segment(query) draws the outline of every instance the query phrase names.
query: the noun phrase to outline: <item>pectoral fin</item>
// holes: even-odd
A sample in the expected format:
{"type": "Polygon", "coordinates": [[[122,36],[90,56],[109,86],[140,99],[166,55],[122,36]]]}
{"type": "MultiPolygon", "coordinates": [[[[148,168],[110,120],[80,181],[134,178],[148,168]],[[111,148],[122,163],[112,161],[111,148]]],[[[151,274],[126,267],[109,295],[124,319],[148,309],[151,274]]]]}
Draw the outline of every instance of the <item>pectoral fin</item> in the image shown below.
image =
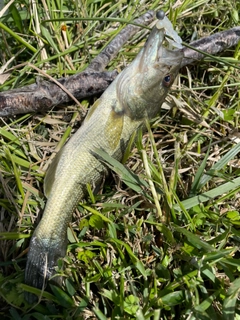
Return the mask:
{"type": "Polygon", "coordinates": [[[112,110],[107,120],[106,125],[104,132],[104,136],[107,141],[107,142],[113,152],[115,150],[120,142],[121,137],[123,128],[123,119],[124,121],[123,115],[117,113],[113,110],[112,110]]]}

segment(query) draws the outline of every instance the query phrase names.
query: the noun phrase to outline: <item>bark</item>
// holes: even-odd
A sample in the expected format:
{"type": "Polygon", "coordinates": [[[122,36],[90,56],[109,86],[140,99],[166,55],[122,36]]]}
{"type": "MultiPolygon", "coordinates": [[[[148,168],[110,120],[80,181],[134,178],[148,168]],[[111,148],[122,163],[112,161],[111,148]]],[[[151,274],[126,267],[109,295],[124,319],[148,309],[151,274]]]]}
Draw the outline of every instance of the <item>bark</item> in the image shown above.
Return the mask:
{"type": "MultiPolygon", "coordinates": [[[[55,106],[61,106],[71,101],[71,97],[56,84],[55,82],[45,81],[39,81],[35,84],[30,85],[17,89],[7,91],[0,94],[0,116],[2,117],[25,113],[42,111],[43,112],[50,109],[55,106]]],[[[62,78],[57,81],[64,86],[75,98],[80,99],[85,98],[102,93],[117,76],[117,71],[107,72],[83,72],[67,78],[62,78]]]]}

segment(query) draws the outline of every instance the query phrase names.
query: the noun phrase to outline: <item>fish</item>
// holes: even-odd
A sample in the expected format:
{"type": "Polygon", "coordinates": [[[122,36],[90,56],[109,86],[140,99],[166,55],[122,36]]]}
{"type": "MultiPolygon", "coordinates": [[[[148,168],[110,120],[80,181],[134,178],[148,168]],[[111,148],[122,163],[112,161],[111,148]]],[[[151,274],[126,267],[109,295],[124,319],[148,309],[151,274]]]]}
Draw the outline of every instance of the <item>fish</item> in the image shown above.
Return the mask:
{"type": "MultiPolygon", "coordinates": [[[[167,47],[164,27],[160,29],[154,26],[144,46],[130,65],[121,72],[97,101],[91,107],[82,125],[73,135],[61,150],[57,153],[46,174],[44,182],[44,190],[47,200],[42,218],[33,234],[30,242],[25,273],[25,284],[44,290],[49,280],[61,283],[55,275],[58,259],[65,257],[67,245],[67,228],[72,219],[72,215],[78,204],[87,194],[87,185],[98,186],[101,182],[103,177],[108,171],[106,165],[97,154],[97,150],[102,150],[115,159],[121,161],[132,135],[138,130],[143,127],[146,119],[150,120],[156,117],[178,73],[183,56],[182,49],[171,49],[167,47]]],[[[37,300],[37,296],[26,292],[25,298],[30,304],[37,300]]]]}

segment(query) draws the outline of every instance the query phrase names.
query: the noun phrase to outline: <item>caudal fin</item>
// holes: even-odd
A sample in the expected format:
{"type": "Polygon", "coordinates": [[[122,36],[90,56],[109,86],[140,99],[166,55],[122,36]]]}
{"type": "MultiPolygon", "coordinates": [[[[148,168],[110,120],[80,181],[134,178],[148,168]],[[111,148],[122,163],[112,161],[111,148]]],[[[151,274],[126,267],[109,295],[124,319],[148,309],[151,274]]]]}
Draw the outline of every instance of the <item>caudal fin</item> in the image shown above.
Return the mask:
{"type": "MultiPolygon", "coordinates": [[[[37,236],[33,235],[30,244],[25,272],[25,284],[40,289],[45,289],[48,280],[54,275],[57,264],[58,259],[64,256],[66,248],[65,244],[61,243],[51,243],[51,241],[47,239],[39,239],[37,236]]],[[[31,293],[25,292],[25,298],[29,303],[33,303],[39,300],[37,296],[31,293]]],[[[60,283],[61,281],[58,276],[58,279],[54,278],[54,282],[60,283]]]]}

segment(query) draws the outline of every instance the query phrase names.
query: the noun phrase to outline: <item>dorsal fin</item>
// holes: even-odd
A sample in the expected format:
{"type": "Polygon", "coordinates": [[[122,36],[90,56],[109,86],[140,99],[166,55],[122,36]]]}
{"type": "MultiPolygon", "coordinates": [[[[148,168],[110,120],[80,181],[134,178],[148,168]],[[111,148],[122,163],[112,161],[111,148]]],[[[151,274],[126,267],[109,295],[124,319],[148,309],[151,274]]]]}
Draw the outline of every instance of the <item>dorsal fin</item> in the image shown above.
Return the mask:
{"type": "Polygon", "coordinates": [[[97,100],[96,100],[89,110],[84,120],[84,122],[86,122],[90,119],[92,115],[99,105],[100,103],[100,98],[97,100]]]}
{"type": "Polygon", "coordinates": [[[62,148],[56,155],[50,165],[48,169],[47,170],[44,180],[44,193],[47,198],[48,198],[52,189],[52,187],[54,183],[56,176],[56,172],[58,164],[62,154],[64,148],[62,148]]]}

